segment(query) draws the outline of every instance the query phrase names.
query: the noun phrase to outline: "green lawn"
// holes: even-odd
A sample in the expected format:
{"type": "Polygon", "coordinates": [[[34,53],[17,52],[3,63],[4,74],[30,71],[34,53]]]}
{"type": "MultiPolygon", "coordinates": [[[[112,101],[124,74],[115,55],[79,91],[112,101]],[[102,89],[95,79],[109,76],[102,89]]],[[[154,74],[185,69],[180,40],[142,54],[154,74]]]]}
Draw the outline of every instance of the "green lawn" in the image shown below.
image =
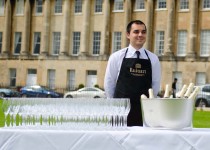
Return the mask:
{"type": "MultiPolygon", "coordinates": [[[[194,111],[193,120],[193,127],[198,128],[210,128],[210,111],[194,111]]],[[[0,100],[0,127],[3,127],[4,125],[4,115],[1,108],[2,108],[2,100],[0,100]]]]}
{"type": "Polygon", "coordinates": [[[196,111],[194,112],[193,121],[193,126],[197,128],[210,128],[210,111],[196,111]]]}

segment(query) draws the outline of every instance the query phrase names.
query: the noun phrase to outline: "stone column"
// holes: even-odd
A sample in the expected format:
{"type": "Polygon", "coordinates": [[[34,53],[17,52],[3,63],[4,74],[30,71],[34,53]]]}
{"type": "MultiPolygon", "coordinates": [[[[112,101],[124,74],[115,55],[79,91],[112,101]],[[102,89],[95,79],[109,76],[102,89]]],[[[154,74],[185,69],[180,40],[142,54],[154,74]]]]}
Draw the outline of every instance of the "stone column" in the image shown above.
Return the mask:
{"type": "Polygon", "coordinates": [[[80,55],[82,56],[86,56],[88,54],[89,48],[89,40],[86,39],[89,39],[89,35],[90,21],[90,17],[89,19],[90,15],[90,0],[84,0],[83,3],[84,3],[83,16],[84,16],[82,29],[81,44],[81,48],[80,55]]]}
{"type": "Polygon", "coordinates": [[[100,53],[102,54],[100,55],[108,55],[109,53],[109,43],[110,27],[110,0],[104,0],[104,6],[105,10],[103,11],[104,13],[104,21],[103,34],[102,49],[100,53]]]}
{"type": "Polygon", "coordinates": [[[64,0],[64,13],[63,11],[64,17],[64,22],[62,30],[61,39],[61,48],[60,55],[67,55],[67,53],[69,46],[69,35],[70,21],[69,23],[70,19],[70,1],[68,0],[64,0]]]}
{"type": "Polygon", "coordinates": [[[23,39],[22,43],[21,54],[22,55],[24,56],[29,54],[29,50],[30,38],[30,26],[31,14],[30,1],[28,0],[25,1],[24,14],[24,27],[23,36],[22,40],[23,39]]]}
{"type": "Polygon", "coordinates": [[[174,43],[173,38],[174,40],[173,36],[174,30],[173,32],[173,27],[175,23],[175,4],[174,0],[170,0],[166,2],[169,2],[168,14],[167,19],[167,29],[166,34],[167,32],[166,40],[167,44],[166,42],[166,49],[164,51],[164,55],[167,56],[172,56],[173,54],[173,41],[174,43]]]}
{"type": "Polygon", "coordinates": [[[6,3],[5,15],[4,30],[3,39],[2,43],[3,41],[2,50],[2,56],[7,57],[8,57],[9,53],[10,53],[11,37],[11,5],[10,0],[7,0],[6,3]]]}
{"type": "Polygon", "coordinates": [[[194,60],[195,58],[196,45],[196,41],[197,35],[196,35],[198,16],[198,1],[196,0],[192,0],[191,16],[190,17],[190,27],[189,38],[190,42],[189,44],[189,48],[187,52],[187,60],[194,60]]]}
{"type": "Polygon", "coordinates": [[[154,7],[153,0],[147,0],[147,6],[146,11],[147,9],[146,19],[146,23],[145,23],[147,27],[147,39],[145,44],[145,48],[149,50],[152,50],[152,44],[153,46],[152,40],[153,24],[153,15],[154,7]]]}
{"type": "MultiPolygon", "coordinates": [[[[131,0],[127,0],[124,2],[126,2],[124,7],[125,11],[125,30],[127,28],[127,24],[131,21],[132,11],[132,6],[131,8],[132,4],[131,6],[131,0]]],[[[127,47],[129,42],[128,41],[127,37],[125,34],[123,37],[123,43],[122,47],[127,47]]],[[[124,31],[122,32],[126,34],[126,31],[124,31]]]]}
{"type": "Polygon", "coordinates": [[[41,58],[45,58],[45,55],[46,57],[49,53],[49,44],[50,28],[50,0],[45,0],[44,7],[44,12],[43,16],[44,20],[43,29],[41,40],[41,58]]]}

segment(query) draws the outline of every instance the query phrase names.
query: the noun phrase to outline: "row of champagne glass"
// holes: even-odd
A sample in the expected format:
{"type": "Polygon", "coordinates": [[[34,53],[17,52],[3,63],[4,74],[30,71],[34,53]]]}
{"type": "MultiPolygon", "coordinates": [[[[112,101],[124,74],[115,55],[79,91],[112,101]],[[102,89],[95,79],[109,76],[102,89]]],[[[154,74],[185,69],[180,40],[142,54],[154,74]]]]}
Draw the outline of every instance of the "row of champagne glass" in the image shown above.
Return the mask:
{"type": "Polygon", "coordinates": [[[56,126],[60,127],[62,126],[71,127],[82,128],[82,126],[86,128],[96,127],[100,126],[101,127],[123,127],[127,126],[127,116],[130,109],[130,104],[129,99],[105,99],[77,98],[73,99],[65,98],[55,98],[57,99],[49,98],[12,98],[10,99],[4,99],[2,107],[5,115],[5,126],[13,127],[14,126],[25,126],[23,127],[32,126],[46,126],[44,127],[56,126]]]}

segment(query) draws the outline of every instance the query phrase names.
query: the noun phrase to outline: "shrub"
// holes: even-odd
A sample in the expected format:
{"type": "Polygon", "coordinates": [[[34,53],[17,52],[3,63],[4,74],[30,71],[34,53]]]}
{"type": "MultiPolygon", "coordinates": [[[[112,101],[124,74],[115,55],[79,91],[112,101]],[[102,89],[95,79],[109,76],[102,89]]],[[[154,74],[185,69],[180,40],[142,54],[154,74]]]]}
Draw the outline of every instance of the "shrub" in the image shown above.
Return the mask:
{"type": "Polygon", "coordinates": [[[80,89],[84,87],[84,84],[79,84],[78,89],[80,89]]]}
{"type": "Polygon", "coordinates": [[[95,85],[94,86],[94,87],[99,88],[99,85],[97,84],[95,85]]]}

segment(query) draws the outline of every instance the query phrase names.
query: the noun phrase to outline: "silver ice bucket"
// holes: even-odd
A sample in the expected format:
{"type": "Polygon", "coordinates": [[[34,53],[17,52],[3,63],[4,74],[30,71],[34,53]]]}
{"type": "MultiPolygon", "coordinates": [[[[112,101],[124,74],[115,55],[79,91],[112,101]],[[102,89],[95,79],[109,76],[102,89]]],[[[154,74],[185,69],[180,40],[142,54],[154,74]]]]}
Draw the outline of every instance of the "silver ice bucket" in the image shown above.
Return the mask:
{"type": "Polygon", "coordinates": [[[192,120],[194,108],[194,101],[192,100],[180,98],[155,98],[153,99],[145,99],[141,100],[142,113],[143,117],[143,126],[145,127],[163,129],[172,129],[177,130],[188,129],[192,129],[192,120]]]}

